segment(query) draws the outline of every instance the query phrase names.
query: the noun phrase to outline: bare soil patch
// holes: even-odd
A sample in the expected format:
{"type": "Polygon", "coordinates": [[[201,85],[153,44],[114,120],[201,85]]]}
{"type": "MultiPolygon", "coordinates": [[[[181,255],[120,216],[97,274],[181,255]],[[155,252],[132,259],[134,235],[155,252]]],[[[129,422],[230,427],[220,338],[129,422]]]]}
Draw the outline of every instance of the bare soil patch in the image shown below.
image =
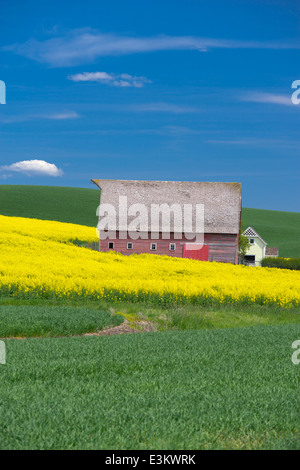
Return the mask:
{"type": "Polygon", "coordinates": [[[102,330],[98,332],[86,333],[80,336],[107,336],[119,334],[126,334],[139,333],[146,332],[157,331],[155,325],[148,321],[143,320],[139,320],[132,322],[130,322],[125,318],[123,323],[120,325],[102,330]]]}

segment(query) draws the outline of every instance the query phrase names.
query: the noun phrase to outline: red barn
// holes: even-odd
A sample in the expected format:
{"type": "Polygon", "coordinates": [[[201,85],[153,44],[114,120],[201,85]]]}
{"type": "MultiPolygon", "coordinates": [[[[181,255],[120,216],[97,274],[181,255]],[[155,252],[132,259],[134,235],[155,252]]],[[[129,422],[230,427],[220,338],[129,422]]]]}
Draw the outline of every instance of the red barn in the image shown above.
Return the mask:
{"type": "Polygon", "coordinates": [[[104,239],[106,231],[100,229],[101,237],[99,244],[99,251],[106,251],[113,250],[127,255],[132,254],[148,253],[212,261],[238,263],[238,241],[240,230],[241,200],[241,183],[154,181],[98,180],[92,180],[100,189],[100,204],[99,209],[107,215],[106,209],[114,206],[115,222],[108,238],[104,239]],[[159,211],[159,217],[154,229],[148,219],[140,224],[134,234],[128,229],[141,212],[145,211],[150,215],[154,209],[159,211]],[[182,210],[185,215],[185,209],[191,207],[192,221],[182,233],[178,233],[178,225],[175,219],[175,208],[182,210]],[[162,209],[171,209],[165,220],[169,219],[169,227],[162,221],[162,209]],[[203,224],[197,225],[195,221],[198,208],[203,217],[203,224]],[[131,207],[125,214],[124,209],[117,210],[121,200],[126,202],[126,208],[131,207]]]}

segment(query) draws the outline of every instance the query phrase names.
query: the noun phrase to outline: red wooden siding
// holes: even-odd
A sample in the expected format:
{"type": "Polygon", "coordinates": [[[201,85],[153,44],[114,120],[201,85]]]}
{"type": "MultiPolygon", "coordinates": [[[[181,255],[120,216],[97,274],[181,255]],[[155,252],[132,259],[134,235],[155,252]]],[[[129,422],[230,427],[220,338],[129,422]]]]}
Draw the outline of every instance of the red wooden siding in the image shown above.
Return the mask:
{"type": "MultiPolygon", "coordinates": [[[[135,240],[129,239],[119,239],[117,234],[117,238],[113,239],[101,240],[100,245],[100,250],[105,252],[109,250],[108,246],[109,242],[113,242],[114,246],[113,250],[126,255],[134,254],[149,253],[161,255],[166,255],[176,257],[184,257],[184,244],[192,241],[185,239],[178,240],[174,239],[174,234],[170,234],[170,238],[166,239],[162,239],[160,233],[160,239],[150,239],[152,238],[135,240]],[[171,243],[175,243],[176,247],[175,251],[170,251],[169,247],[171,243]],[[156,243],[157,249],[152,251],[150,247],[152,243],[156,243]],[[133,249],[127,249],[127,243],[133,243],[133,249]]],[[[204,244],[208,247],[203,246],[204,250],[199,256],[210,261],[227,262],[235,264],[238,262],[238,235],[234,234],[204,234],[204,244]]]]}
{"type": "Polygon", "coordinates": [[[209,245],[204,245],[200,248],[196,249],[189,249],[188,245],[191,245],[187,243],[183,245],[183,257],[186,258],[199,260],[204,261],[208,261],[209,257],[209,245]]]}
{"type": "Polygon", "coordinates": [[[237,264],[237,251],[238,235],[232,234],[205,234],[205,241],[209,246],[209,261],[226,262],[237,264]]]}

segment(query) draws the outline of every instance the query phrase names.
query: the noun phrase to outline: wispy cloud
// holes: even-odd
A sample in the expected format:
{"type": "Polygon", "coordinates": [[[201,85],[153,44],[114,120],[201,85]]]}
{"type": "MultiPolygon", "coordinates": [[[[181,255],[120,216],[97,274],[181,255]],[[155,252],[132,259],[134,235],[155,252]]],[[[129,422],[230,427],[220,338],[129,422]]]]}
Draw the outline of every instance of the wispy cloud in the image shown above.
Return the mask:
{"type": "Polygon", "coordinates": [[[78,113],[73,111],[65,112],[63,112],[45,115],[41,115],[45,118],[43,119],[57,120],[61,120],[76,119],[80,117],[78,113]]]}
{"type": "Polygon", "coordinates": [[[68,76],[67,78],[75,82],[97,82],[108,85],[118,87],[132,87],[139,88],[143,87],[146,83],[153,83],[145,77],[132,76],[126,73],[118,74],[102,72],[84,72],[73,75],[68,76]]]}
{"type": "Polygon", "coordinates": [[[10,172],[15,172],[22,173],[28,176],[48,176],[57,177],[63,175],[63,170],[58,168],[55,164],[49,163],[43,160],[39,160],[35,159],[36,160],[27,160],[14,163],[9,165],[5,165],[0,167],[0,171],[5,172],[9,171],[10,172]]]}
{"type": "Polygon", "coordinates": [[[246,147],[252,146],[263,147],[278,148],[282,148],[297,149],[300,147],[300,143],[298,141],[294,141],[285,139],[276,139],[268,138],[270,139],[260,138],[242,138],[244,139],[221,140],[216,139],[212,140],[207,140],[206,143],[215,144],[227,145],[248,146],[246,147]]]}
{"type": "Polygon", "coordinates": [[[154,112],[171,113],[175,114],[194,113],[199,111],[199,109],[195,107],[183,105],[179,105],[170,103],[162,102],[155,102],[153,103],[149,103],[133,104],[128,106],[127,109],[134,112],[154,112]]]}
{"type": "Polygon", "coordinates": [[[80,117],[79,114],[73,111],[65,111],[67,112],[62,112],[43,114],[32,114],[16,115],[4,117],[4,116],[0,118],[0,122],[7,124],[14,123],[31,121],[36,120],[63,120],[76,119],[80,117]]]}
{"type": "Polygon", "coordinates": [[[76,134],[87,135],[102,135],[106,136],[125,135],[131,136],[142,135],[152,135],[172,137],[181,137],[181,138],[193,136],[200,136],[204,134],[211,133],[215,134],[215,131],[211,131],[195,129],[185,127],[181,126],[165,126],[157,128],[118,128],[100,129],[78,130],[67,130],[59,131],[59,134],[68,135],[76,133],[76,134]]]}
{"type": "Polygon", "coordinates": [[[291,95],[285,95],[268,93],[260,92],[253,92],[251,93],[246,93],[246,94],[239,97],[240,102],[241,101],[248,102],[263,103],[280,105],[291,106],[293,105],[291,98],[291,95]]]}
{"type": "Polygon", "coordinates": [[[31,39],[22,44],[15,44],[2,48],[4,49],[48,65],[52,67],[63,67],[91,63],[101,56],[124,55],[149,52],[172,50],[191,50],[204,51],[215,48],[238,49],[300,49],[300,45],[294,41],[287,42],[277,41],[252,41],[232,40],[213,38],[205,38],[189,36],[168,36],[164,35],[149,37],[136,37],[112,34],[104,34],[98,31],[87,28],[72,31],[63,36],[53,38],[42,41],[31,39]]]}

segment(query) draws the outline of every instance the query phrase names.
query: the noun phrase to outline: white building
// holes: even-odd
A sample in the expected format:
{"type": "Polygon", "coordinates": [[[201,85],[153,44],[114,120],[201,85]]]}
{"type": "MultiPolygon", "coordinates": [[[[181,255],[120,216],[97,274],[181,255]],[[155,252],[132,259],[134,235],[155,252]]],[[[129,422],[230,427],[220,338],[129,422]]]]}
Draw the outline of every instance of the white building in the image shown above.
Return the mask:
{"type": "Polygon", "coordinates": [[[241,234],[249,239],[250,246],[245,254],[244,264],[252,266],[260,266],[263,258],[268,257],[278,257],[278,247],[268,247],[267,244],[259,234],[250,226],[241,234]]]}

